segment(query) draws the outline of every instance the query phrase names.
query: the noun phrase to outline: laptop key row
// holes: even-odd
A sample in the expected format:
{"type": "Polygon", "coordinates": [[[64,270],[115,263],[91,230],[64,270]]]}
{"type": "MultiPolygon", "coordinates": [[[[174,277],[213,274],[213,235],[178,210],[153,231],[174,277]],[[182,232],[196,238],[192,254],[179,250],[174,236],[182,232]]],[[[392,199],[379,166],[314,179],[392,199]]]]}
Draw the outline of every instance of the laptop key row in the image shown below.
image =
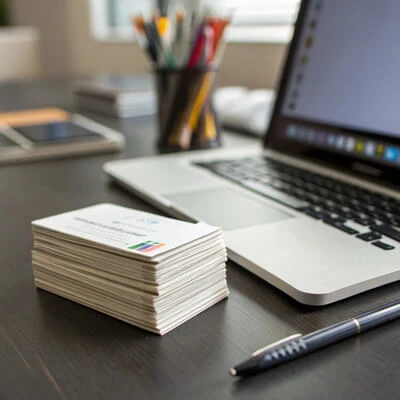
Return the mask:
{"type": "Polygon", "coordinates": [[[400,238],[400,202],[395,199],[318,174],[264,157],[255,157],[238,160],[229,160],[202,162],[196,164],[262,195],[306,214],[346,233],[368,242],[384,250],[390,250],[395,247],[379,240],[383,235],[399,242],[400,238]],[[371,230],[368,232],[360,232],[353,227],[349,226],[348,220],[371,230]]]}

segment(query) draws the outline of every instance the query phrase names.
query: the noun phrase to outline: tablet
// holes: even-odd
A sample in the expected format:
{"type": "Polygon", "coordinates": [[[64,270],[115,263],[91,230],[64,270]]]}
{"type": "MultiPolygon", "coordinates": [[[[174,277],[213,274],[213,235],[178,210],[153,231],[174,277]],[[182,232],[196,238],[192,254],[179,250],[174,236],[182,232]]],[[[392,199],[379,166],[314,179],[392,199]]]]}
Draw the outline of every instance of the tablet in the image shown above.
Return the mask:
{"type": "Polygon", "coordinates": [[[39,159],[56,158],[63,158],[69,156],[120,150],[124,144],[124,138],[122,134],[78,114],[72,114],[56,108],[39,109],[0,113],[0,164],[39,159]]]}

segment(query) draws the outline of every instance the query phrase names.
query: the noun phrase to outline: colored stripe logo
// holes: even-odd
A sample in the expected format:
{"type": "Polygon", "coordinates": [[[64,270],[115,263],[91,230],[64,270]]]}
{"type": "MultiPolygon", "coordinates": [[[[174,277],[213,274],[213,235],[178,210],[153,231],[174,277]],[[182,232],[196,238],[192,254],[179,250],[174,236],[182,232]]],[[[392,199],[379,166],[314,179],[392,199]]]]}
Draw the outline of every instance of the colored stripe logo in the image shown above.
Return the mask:
{"type": "Polygon", "coordinates": [[[143,252],[147,253],[148,252],[153,251],[161,247],[167,245],[164,243],[162,243],[148,240],[148,241],[143,242],[129,247],[129,249],[143,252]]]}

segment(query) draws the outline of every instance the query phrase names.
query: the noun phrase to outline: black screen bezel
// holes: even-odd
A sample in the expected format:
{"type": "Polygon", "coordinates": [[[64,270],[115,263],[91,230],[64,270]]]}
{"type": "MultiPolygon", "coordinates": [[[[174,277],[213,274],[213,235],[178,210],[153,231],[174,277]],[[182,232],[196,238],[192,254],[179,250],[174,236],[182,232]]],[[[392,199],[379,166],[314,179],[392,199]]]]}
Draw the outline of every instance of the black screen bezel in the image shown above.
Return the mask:
{"type": "Polygon", "coordinates": [[[350,174],[369,178],[381,184],[388,185],[397,189],[400,187],[400,179],[399,168],[390,166],[367,159],[321,149],[311,146],[306,143],[301,143],[285,138],[285,132],[286,126],[290,123],[295,123],[315,129],[322,129],[326,132],[336,133],[339,131],[345,135],[351,135],[360,136],[366,139],[385,141],[394,145],[399,145],[400,141],[388,136],[377,133],[336,126],[303,120],[299,118],[292,118],[284,116],[281,112],[290,78],[290,74],[301,39],[301,34],[303,26],[306,21],[306,17],[308,9],[312,4],[312,0],[303,0],[300,7],[297,20],[295,25],[293,37],[288,49],[277,92],[277,97],[269,126],[264,139],[264,148],[276,151],[302,159],[309,160],[350,174]],[[360,170],[355,167],[360,165],[366,167],[360,170]],[[371,178],[370,171],[374,171],[374,177],[371,178]]]}

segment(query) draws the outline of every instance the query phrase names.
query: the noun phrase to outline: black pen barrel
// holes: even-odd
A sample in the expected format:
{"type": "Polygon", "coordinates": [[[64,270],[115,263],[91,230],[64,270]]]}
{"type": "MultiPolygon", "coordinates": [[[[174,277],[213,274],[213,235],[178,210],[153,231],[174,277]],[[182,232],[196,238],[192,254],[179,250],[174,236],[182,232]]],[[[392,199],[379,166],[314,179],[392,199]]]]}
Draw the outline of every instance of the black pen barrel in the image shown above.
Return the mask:
{"type": "Polygon", "coordinates": [[[389,306],[385,306],[359,315],[353,318],[348,320],[303,336],[303,339],[307,346],[309,352],[325,347],[360,333],[396,319],[400,317],[400,302],[397,301],[389,306]]]}
{"type": "Polygon", "coordinates": [[[395,302],[388,307],[386,306],[370,312],[367,312],[356,317],[355,318],[358,322],[360,326],[360,331],[362,332],[375,327],[391,321],[400,317],[400,302],[395,302]]]}
{"type": "Polygon", "coordinates": [[[331,345],[355,335],[359,334],[359,329],[358,324],[353,318],[348,320],[303,336],[303,339],[307,347],[308,352],[311,352],[327,346],[331,345]]]}

